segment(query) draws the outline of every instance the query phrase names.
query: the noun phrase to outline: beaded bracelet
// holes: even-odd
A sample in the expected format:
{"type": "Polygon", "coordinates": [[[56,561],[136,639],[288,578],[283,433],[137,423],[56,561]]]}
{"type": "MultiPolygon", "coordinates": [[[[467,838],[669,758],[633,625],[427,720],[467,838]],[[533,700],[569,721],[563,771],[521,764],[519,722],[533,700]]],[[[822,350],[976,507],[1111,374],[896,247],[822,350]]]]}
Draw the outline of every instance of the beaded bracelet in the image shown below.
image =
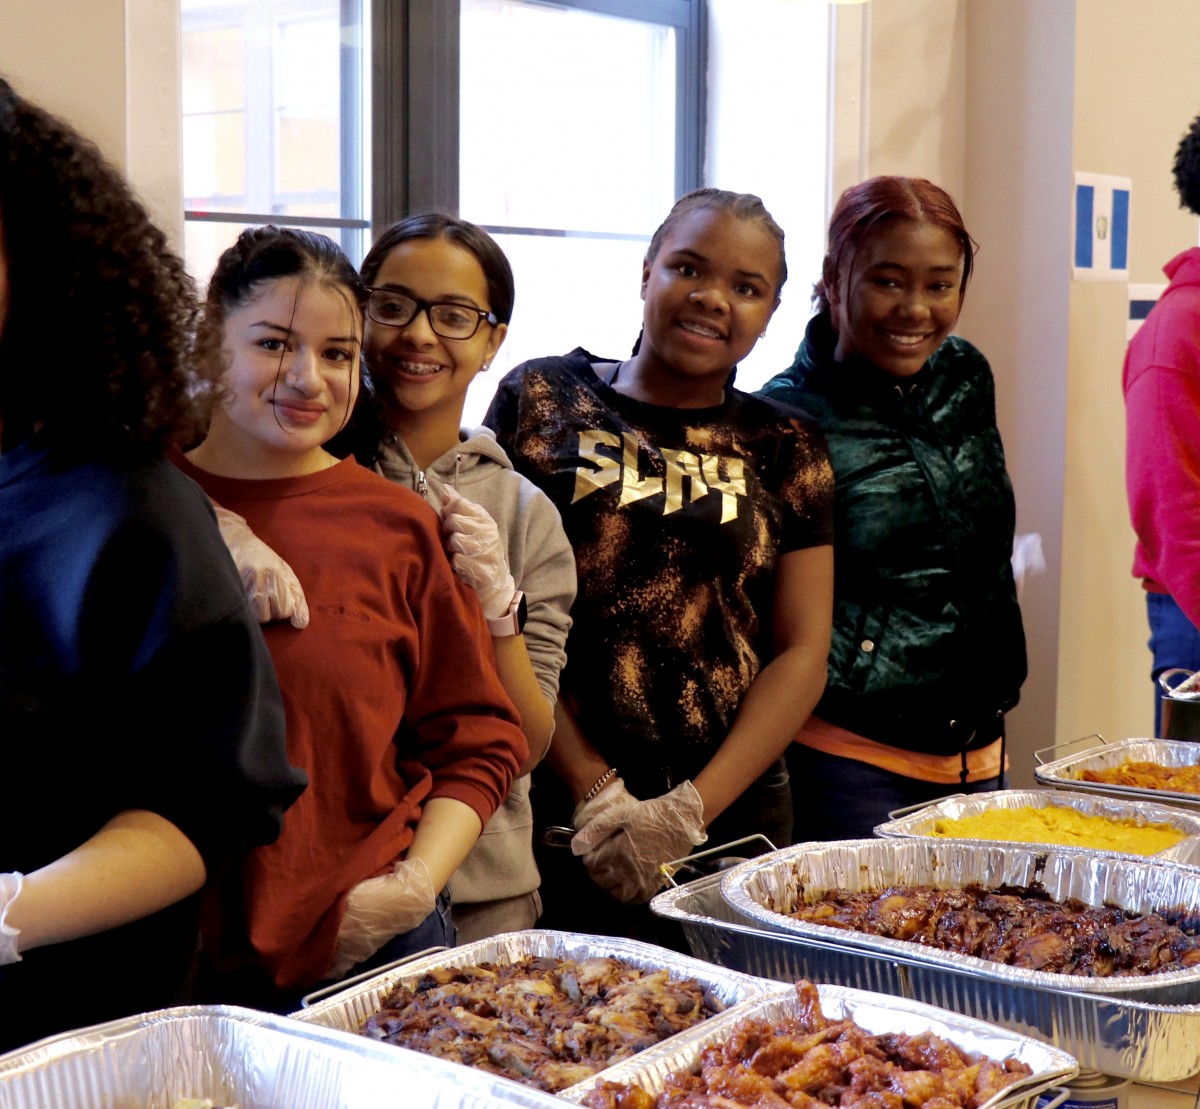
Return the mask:
{"type": "Polygon", "coordinates": [[[609,768],[603,773],[586,793],[583,797],[583,802],[588,802],[598,795],[601,790],[616,776],[617,772],[615,768],[609,768]]]}

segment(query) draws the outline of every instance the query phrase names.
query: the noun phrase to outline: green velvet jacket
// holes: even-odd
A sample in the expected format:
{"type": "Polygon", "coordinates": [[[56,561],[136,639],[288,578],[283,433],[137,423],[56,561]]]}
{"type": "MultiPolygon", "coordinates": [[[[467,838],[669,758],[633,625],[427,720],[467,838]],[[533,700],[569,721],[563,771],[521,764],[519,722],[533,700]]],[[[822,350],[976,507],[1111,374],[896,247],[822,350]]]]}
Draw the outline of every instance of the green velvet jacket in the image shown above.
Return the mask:
{"type": "Polygon", "coordinates": [[[1024,635],[1010,563],[1016,507],[996,423],[993,378],[984,355],[959,337],[948,338],[916,376],[899,382],[860,357],[834,362],[835,335],[827,312],[813,317],[792,367],[765,384],[761,394],[807,410],[826,435],[835,474],[835,607],[827,689],[815,714],[864,737],[916,751],[949,754],[984,745],[1002,733],[1003,713],[1015,705],[1027,670],[1024,635]]]}

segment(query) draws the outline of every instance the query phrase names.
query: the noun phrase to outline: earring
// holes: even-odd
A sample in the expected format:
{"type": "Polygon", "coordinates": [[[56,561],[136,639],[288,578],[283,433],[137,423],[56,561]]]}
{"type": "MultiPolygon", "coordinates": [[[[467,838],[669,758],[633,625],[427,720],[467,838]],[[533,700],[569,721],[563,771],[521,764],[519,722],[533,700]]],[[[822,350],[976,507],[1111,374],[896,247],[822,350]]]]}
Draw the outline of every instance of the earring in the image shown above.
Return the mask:
{"type": "Polygon", "coordinates": [[[490,369],[491,363],[490,361],[482,361],[480,368],[480,372],[486,372],[490,369]]]}
{"type": "Polygon", "coordinates": [[[759,338],[760,339],[765,339],[767,334],[766,330],[764,330],[764,331],[760,333],[759,338]]]}

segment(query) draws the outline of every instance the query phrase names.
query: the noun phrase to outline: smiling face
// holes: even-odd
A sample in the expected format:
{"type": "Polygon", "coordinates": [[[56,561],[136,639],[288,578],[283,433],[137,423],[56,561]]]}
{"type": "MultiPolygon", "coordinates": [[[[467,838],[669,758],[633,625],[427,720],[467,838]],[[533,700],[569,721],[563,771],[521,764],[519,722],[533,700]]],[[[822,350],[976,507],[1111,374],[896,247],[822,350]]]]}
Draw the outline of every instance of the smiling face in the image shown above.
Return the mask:
{"type": "MultiPolygon", "coordinates": [[[[384,400],[402,422],[406,415],[441,419],[457,431],[468,387],[485,362],[491,363],[507,332],[506,324],[491,325],[484,321],[470,339],[449,339],[434,333],[427,312],[420,310],[408,324],[398,328],[367,320],[364,349],[367,362],[384,400]]],[[[444,238],[405,240],[388,252],[371,284],[374,288],[388,288],[416,299],[436,303],[456,303],[484,311],[491,311],[485,274],[474,253],[444,238]]]]}
{"type": "Polygon", "coordinates": [[[271,280],[255,287],[251,298],[227,314],[223,325],[222,352],[226,368],[221,380],[225,395],[201,451],[206,460],[220,459],[218,471],[233,476],[268,478],[313,472],[329,464],[329,456],[320,448],[344,426],[357,395],[361,318],[349,289],[296,276],[271,280]]]}
{"type": "Polygon", "coordinates": [[[834,328],[839,336],[834,357],[840,362],[853,355],[862,356],[893,377],[909,377],[917,373],[954,328],[962,303],[963,249],[951,233],[938,225],[894,218],[880,224],[861,244],[847,262],[849,273],[825,275],[834,328]]]}
{"type": "Polygon", "coordinates": [[[697,208],[679,217],[666,232],[656,256],[643,265],[644,335],[636,366],[644,385],[664,403],[687,407],[718,404],[731,369],[748,354],[765,329],[778,302],[780,251],[778,243],[758,221],[743,218],[718,208],[697,208]]]}

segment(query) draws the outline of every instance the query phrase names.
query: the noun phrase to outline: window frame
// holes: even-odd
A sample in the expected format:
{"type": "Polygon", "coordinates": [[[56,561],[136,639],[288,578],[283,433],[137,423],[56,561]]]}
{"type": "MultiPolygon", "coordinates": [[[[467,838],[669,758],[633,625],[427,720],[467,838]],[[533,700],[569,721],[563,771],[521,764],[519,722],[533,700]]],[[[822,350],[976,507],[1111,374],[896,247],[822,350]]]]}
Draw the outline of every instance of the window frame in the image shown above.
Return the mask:
{"type": "MultiPolygon", "coordinates": [[[[372,4],[372,223],[375,236],[406,213],[431,207],[459,211],[460,4],[446,0],[375,0],[372,4]]],[[[701,185],[704,181],[708,28],[706,0],[556,0],[546,6],[580,10],[670,26],[676,31],[676,123],[675,188],[677,197],[701,185]]]]}

